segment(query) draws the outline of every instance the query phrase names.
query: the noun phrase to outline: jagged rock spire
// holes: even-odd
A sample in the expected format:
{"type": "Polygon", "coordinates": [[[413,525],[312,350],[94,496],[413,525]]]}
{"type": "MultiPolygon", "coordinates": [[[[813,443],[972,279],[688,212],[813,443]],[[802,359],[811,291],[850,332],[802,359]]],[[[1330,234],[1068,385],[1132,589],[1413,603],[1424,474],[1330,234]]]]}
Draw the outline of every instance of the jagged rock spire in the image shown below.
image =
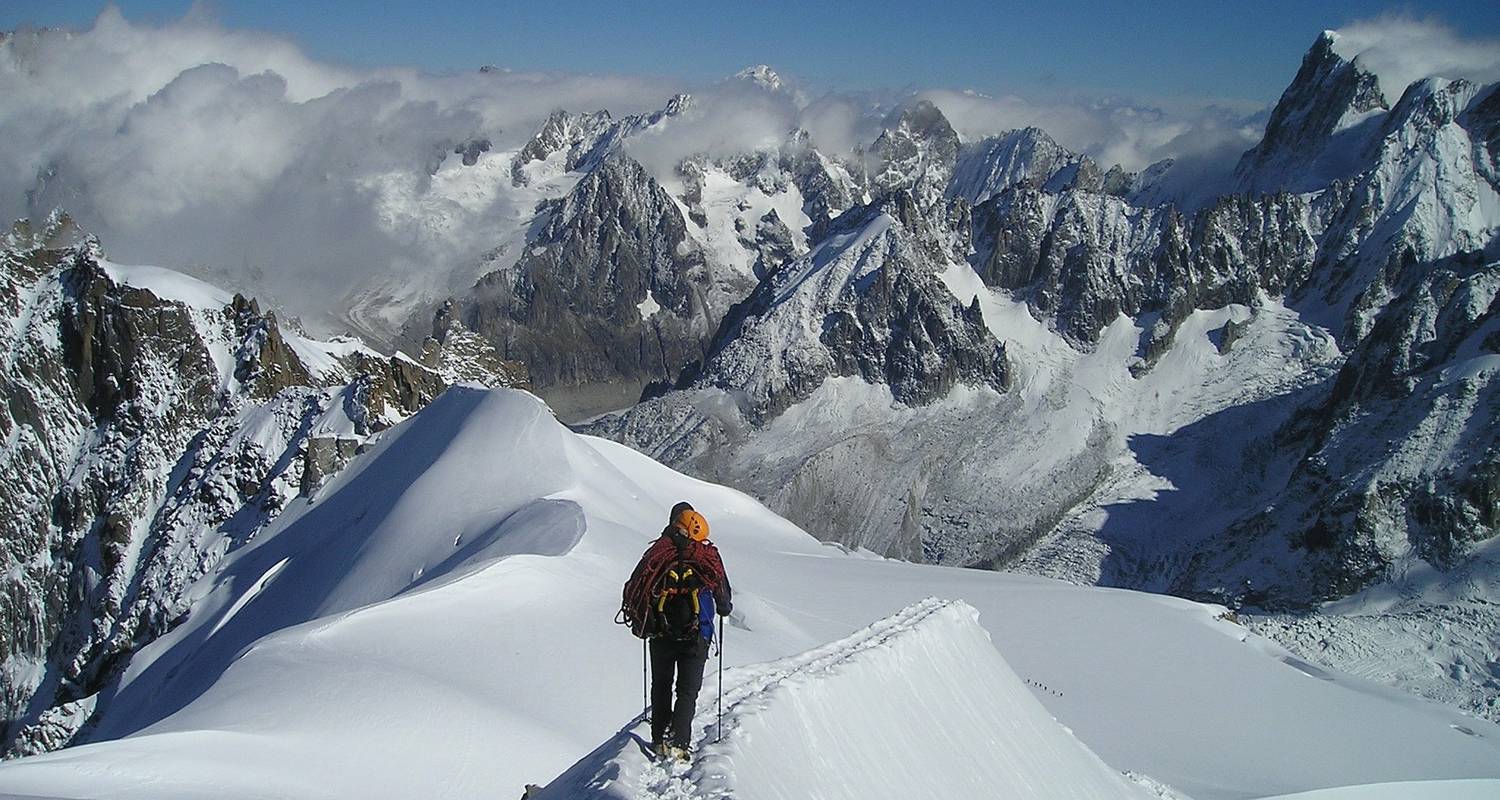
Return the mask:
{"type": "Polygon", "coordinates": [[[1345,161],[1364,145],[1353,131],[1374,112],[1389,109],[1376,75],[1362,68],[1357,59],[1348,62],[1334,50],[1337,33],[1324,30],[1305,55],[1297,75],[1280,98],[1269,119],[1262,141],[1243,156],[1234,174],[1241,191],[1299,190],[1322,187],[1309,184],[1346,176],[1338,157],[1345,161]],[[1335,136],[1344,140],[1331,148],[1335,136]]]}

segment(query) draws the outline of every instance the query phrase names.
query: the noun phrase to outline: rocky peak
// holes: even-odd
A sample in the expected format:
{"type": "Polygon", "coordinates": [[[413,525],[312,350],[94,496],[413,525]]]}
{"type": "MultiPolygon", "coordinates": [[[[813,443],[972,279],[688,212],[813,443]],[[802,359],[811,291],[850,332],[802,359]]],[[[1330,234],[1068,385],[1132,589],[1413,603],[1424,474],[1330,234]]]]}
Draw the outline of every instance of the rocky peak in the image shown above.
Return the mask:
{"type": "Polygon", "coordinates": [[[1009,132],[962,147],[957,160],[952,182],[947,192],[950,197],[962,197],[972,205],[982,203],[994,194],[1013,184],[1024,181],[1058,191],[1073,187],[1082,172],[1093,169],[1091,160],[1065,149],[1040,128],[1030,127],[1009,132]]]}
{"type": "Polygon", "coordinates": [[[563,110],[555,110],[512,161],[512,183],[517,186],[524,186],[529,180],[523,167],[534,161],[546,161],[557,153],[566,151],[567,155],[564,161],[564,171],[572,171],[578,168],[585,155],[591,151],[614,122],[607,110],[577,115],[563,110]]]}
{"type": "Polygon", "coordinates": [[[1481,108],[1493,97],[1467,81],[1427,78],[1410,85],[1395,108],[1383,116],[1381,127],[1367,148],[1364,170],[1341,191],[1325,224],[1321,258],[1327,265],[1317,287],[1326,306],[1340,315],[1326,323],[1347,342],[1356,342],[1369,333],[1388,301],[1422,279],[1432,263],[1451,257],[1496,252],[1500,219],[1484,199],[1500,189],[1489,141],[1495,134],[1492,121],[1487,128],[1481,108]]]}
{"type": "Polygon", "coordinates": [[[1270,117],[1262,141],[1242,156],[1235,173],[1240,190],[1256,192],[1281,190],[1300,191],[1321,188],[1331,180],[1350,175],[1369,136],[1371,118],[1389,108],[1375,75],[1359,66],[1358,60],[1348,62],[1334,51],[1336,33],[1324,31],[1304,57],[1298,73],[1279,100],[1270,117]]]}
{"type": "Polygon", "coordinates": [[[528,388],[526,381],[526,365],[520,362],[504,360],[489,341],[465,327],[454,315],[457,310],[451,300],[442,305],[435,316],[432,334],[423,343],[419,363],[438,374],[446,384],[475,383],[490,387],[528,388]]]}
{"type": "Polygon", "coordinates": [[[527,364],[531,383],[541,388],[619,379],[646,380],[667,377],[698,356],[714,325],[705,302],[706,264],[700,248],[689,238],[679,206],[638,162],[616,151],[588,172],[567,195],[544,208],[545,220],[516,266],[484,276],[469,295],[457,301],[456,318],[493,343],[502,358],[527,364]]]}
{"type": "Polygon", "coordinates": [[[38,226],[18,222],[0,255],[0,431],[10,444],[0,452],[0,467],[10,479],[0,491],[0,672],[25,678],[0,682],[1,739],[8,753],[31,753],[63,746],[85,725],[94,708],[95,693],[127,666],[131,653],[169,628],[187,610],[187,588],[216,565],[225,553],[248,542],[293,499],[352,458],[362,438],[409,415],[444,388],[440,377],[406,359],[382,357],[354,343],[317,343],[285,330],[252,299],[237,296],[223,304],[175,299],[187,278],[162,270],[122,267],[105,262],[96,241],[81,234],[63,214],[38,226]],[[319,361],[319,370],[310,370],[299,351],[319,361]]]}
{"type": "Polygon", "coordinates": [[[863,191],[846,165],[821,153],[811,145],[810,136],[804,131],[795,131],[782,149],[781,158],[782,168],[789,173],[804,198],[803,210],[811,222],[808,228],[809,240],[820,239],[829,222],[858,203],[863,197],[863,191]]]}
{"type": "Polygon", "coordinates": [[[736,80],[743,81],[764,90],[774,92],[780,90],[783,86],[783,82],[779,75],[767,65],[761,64],[741,70],[732,77],[736,80]]]}
{"type": "Polygon", "coordinates": [[[1500,83],[1490,85],[1481,90],[1459,121],[1470,133],[1474,141],[1481,149],[1476,152],[1476,163],[1495,189],[1500,193],[1500,83]]]}
{"type": "Polygon", "coordinates": [[[66,271],[60,275],[66,300],[61,309],[60,330],[64,356],[74,378],[77,400],[97,419],[125,422],[124,406],[136,404],[166,392],[186,399],[194,414],[208,414],[217,402],[218,375],[211,357],[203,343],[188,308],[176,303],[164,303],[148,289],[117,285],[90,255],[76,251],[66,271]],[[182,367],[162,374],[152,367],[163,351],[171,354],[182,367]]]}
{"type": "Polygon", "coordinates": [[[1276,435],[1275,444],[1289,454],[1294,466],[1277,504],[1243,517],[1200,552],[1174,593],[1225,600],[1219,587],[1240,585],[1253,574],[1262,605],[1300,608],[1347,595],[1396,576],[1418,560],[1441,570],[1453,569],[1500,530],[1500,445],[1494,369],[1481,366],[1493,356],[1495,343],[1483,341],[1500,314],[1500,266],[1466,254],[1435,263],[1389,303],[1371,331],[1350,351],[1322,403],[1294,415],[1276,435]],[[1297,552],[1301,558],[1261,562],[1258,553],[1297,552]]]}
{"type": "Polygon", "coordinates": [[[756,251],[757,256],[752,268],[757,278],[761,279],[778,270],[797,255],[797,249],[790,230],[781,219],[776,211],[772,209],[764,214],[756,223],[753,234],[745,243],[756,251]]]}
{"type": "MultiPolygon", "coordinates": [[[[1384,136],[1399,135],[1405,130],[1417,134],[1432,131],[1443,126],[1455,123],[1479,93],[1479,88],[1467,79],[1450,80],[1429,77],[1411,84],[1386,117],[1382,132],[1384,136]]],[[[1465,122],[1474,118],[1465,116],[1465,122]]]]}
{"type": "Polygon", "coordinates": [[[460,156],[463,166],[473,166],[477,164],[481,155],[491,150],[492,146],[490,139],[482,137],[476,137],[456,144],[453,149],[453,153],[460,156]]]}
{"type": "Polygon", "coordinates": [[[560,110],[554,112],[511,163],[512,185],[523,186],[529,182],[525,167],[536,161],[545,161],[565,150],[567,154],[562,166],[565,171],[589,171],[615,153],[627,138],[688,111],[692,105],[692,97],[686,94],[673,95],[662,109],[647,113],[628,116],[615,122],[607,110],[583,114],[574,114],[560,110]]]}
{"type": "Polygon", "coordinates": [[[228,310],[241,343],[236,352],[235,380],[249,390],[251,398],[266,401],[288,387],[315,385],[315,379],[287,343],[275,314],[262,314],[257,301],[236,293],[228,310]]]}
{"type": "Polygon", "coordinates": [[[930,101],[920,100],[895,113],[870,148],[872,193],[878,196],[905,190],[910,192],[924,207],[934,207],[942,202],[953,175],[959,152],[959,137],[940,110],[930,101]]]}
{"type": "Polygon", "coordinates": [[[671,97],[663,109],[644,118],[649,126],[669,117],[680,115],[693,107],[693,96],[686,93],[680,93],[671,97]]]}
{"type": "Polygon", "coordinates": [[[693,384],[744,394],[752,421],[763,422],[810,395],[829,376],[858,376],[870,383],[887,385],[898,402],[919,406],[941,398],[957,383],[990,386],[1003,392],[1010,380],[1003,347],[986,328],[976,306],[966,306],[954,298],[938,276],[940,269],[898,217],[914,206],[908,194],[904,202],[894,200],[853,209],[833,222],[824,243],[766,278],[723,326],[707,362],[693,384]]]}
{"type": "Polygon", "coordinates": [[[34,226],[28,218],[16,220],[0,242],[0,249],[14,253],[25,253],[60,252],[66,249],[87,244],[88,249],[97,250],[97,242],[91,242],[69,214],[59,208],[52,211],[39,226],[34,226]]]}

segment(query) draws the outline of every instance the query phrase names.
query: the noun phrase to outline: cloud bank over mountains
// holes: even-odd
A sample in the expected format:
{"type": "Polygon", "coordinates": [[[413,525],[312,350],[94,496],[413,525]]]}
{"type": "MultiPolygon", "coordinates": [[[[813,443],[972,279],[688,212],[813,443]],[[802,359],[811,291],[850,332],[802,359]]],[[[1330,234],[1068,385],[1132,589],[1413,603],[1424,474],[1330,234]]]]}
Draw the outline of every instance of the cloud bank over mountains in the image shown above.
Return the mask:
{"type": "Polygon", "coordinates": [[[1468,37],[1439,22],[1402,16],[1383,16],[1374,19],[1356,22],[1338,29],[1334,49],[1342,58],[1359,61],[1360,66],[1376,75],[1388,102],[1395,103],[1407,86],[1426,77],[1463,78],[1482,85],[1500,80],[1500,37],[1468,37]]]}
{"type": "MultiPolygon", "coordinates": [[[[336,304],[348,289],[375,275],[454,269],[494,246],[485,229],[492,221],[528,212],[500,191],[466,205],[435,198],[444,225],[391,211],[391,194],[430,199],[434,173],[464,143],[486,139],[497,152],[522,145],[555,108],[578,112],[608,109],[615,117],[661,107],[679,91],[694,94],[692,112],[631,144],[631,153],[660,176],[690,153],[720,155],[773,145],[795,128],[805,128],[824,152],[842,153],[872,141],[889,111],[914,98],[913,92],[813,93],[792,83],[775,87],[753,72],[701,87],[659,77],[516,72],[492,69],[438,76],[407,69],[356,69],[314,61],[287,38],[226,28],[200,12],[159,26],[128,21],[111,6],[85,31],[21,30],[0,41],[0,214],[13,219],[65,208],[100,237],[115,258],[233,276],[302,314],[336,304]]],[[[1225,173],[1259,135],[1267,104],[1160,107],[1120,99],[998,97],[940,88],[914,93],[936,103],[968,142],[1028,124],[1044,128],[1066,147],[1088,153],[1103,165],[1139,169],[1161,158],[1178,158],[1182,181],[1225,173]]],[[[1396,76],[1455,66],[1493,77],[1500,62],[1493,41],[1464,40],[1443,27],[1402,19],[1352,25],[1340,42],[1396,76]],[[1424,62],[1405,55],[1409,42],[1429,47],[1440,41],[1446,62],[1424,62]]]]}

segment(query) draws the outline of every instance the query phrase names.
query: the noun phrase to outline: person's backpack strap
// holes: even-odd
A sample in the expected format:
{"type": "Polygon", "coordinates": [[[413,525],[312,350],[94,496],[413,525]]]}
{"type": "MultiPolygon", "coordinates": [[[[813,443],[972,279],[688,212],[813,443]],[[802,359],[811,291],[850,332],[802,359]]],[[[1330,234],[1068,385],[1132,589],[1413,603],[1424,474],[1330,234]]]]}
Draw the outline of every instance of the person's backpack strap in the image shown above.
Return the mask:
{"type": "Polygon", "coordinates": [[[658,592],[657,612],[664,612],[668,600],[680,595],[687,595],[691,597],[691,603],[694,615],[697,616],[700,610],[697,588],[698,579],[691,564],[680,563],[669,566],[665,574],[662,589],[658,592]]]}

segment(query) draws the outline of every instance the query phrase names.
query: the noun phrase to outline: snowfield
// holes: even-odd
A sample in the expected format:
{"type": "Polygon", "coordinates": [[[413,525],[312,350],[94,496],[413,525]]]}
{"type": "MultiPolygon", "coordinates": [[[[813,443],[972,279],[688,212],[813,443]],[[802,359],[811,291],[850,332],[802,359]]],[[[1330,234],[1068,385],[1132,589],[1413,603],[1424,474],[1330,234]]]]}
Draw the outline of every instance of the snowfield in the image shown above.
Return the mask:
{"type": "Polygon", "coordinates": [[[1106,765],[1053,720],[1022,679],[1006,665],[977,621],[978,613],[966,604],[928,599],[839,641],[795,657],[732,670],[726,678],[725,718],[721,724],[713,708],[701,712],[697,726],[706,730],[700,756],[691,767],[673,762],[646,763],[641,754],[649,744],[640,731],[624,731],[559,778],[541,798],[726,797],[819,798],[1032,796],[1066,798],[1115,798],[1151,796],[1106,765]]]}
{"type": "Polygon", "coordinates": [[[547,797],[1184,797],[1223,800],[1308,793],[1315,800],[1500,796],[1500,727],[1394,690],[1315,667],[1225,618],[1222,608],[1137,592],[1081,587],[1041,578],[885,561],[822,544],[741,493],[682,476],[620,445],[570,433],[537,398],[522,392],[458,387],[383,435],[311,500],[299,500],[266,532],[195,587],[193,610],[182,624],[138,653],[118,686],[97,699],[102,718],[90,744],[0,764],[0,795],[64,797],[169,798],[514,797],[526,783],[548,785],[547,797]],[[642,708],[641,644],[612,621],[623,581],[675,502],[686,499],[706,514],[735,587],[735,610],[726,635],[723,738],[717,743],[714,674],[700,697],[698,760],[686,770],[650,766],[633,738],[642,708]]]}

